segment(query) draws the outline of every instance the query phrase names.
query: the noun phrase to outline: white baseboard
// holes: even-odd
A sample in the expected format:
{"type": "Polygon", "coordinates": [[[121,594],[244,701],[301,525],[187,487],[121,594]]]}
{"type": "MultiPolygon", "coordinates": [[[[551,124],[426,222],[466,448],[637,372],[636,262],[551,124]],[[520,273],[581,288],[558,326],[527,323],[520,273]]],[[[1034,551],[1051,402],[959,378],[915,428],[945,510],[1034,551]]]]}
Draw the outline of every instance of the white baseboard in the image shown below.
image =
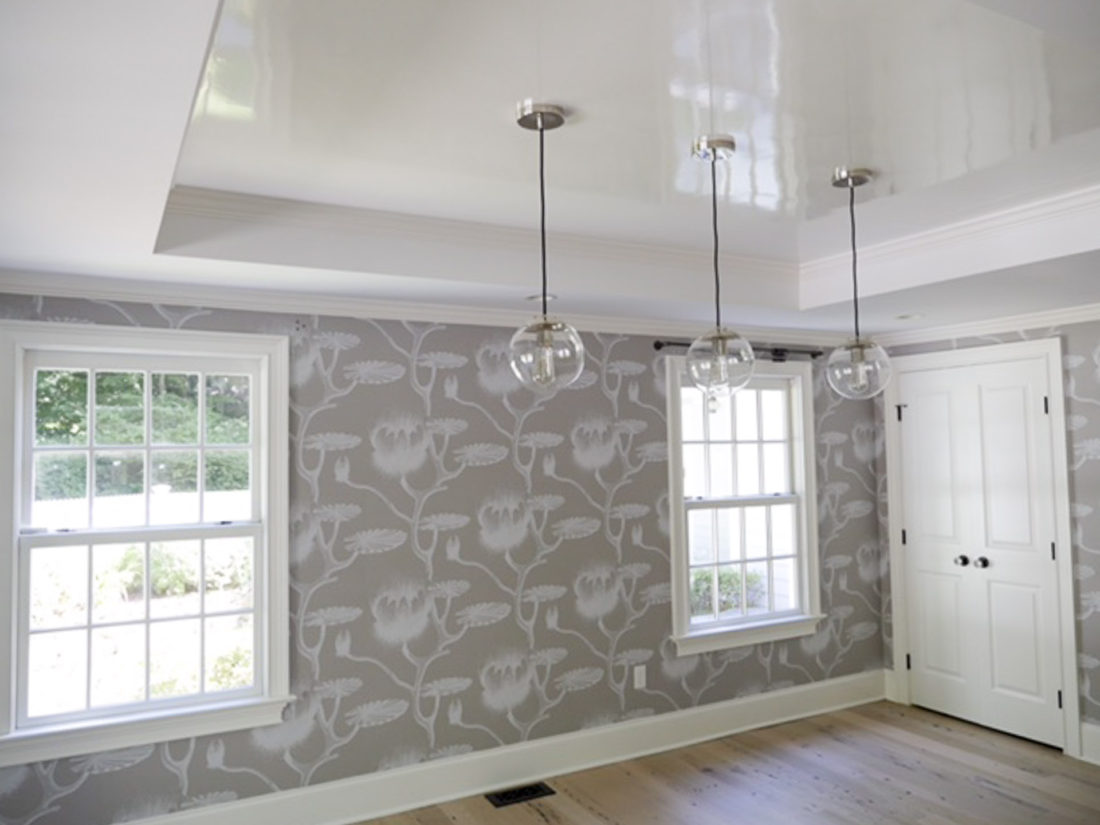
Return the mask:
{"type": "Polygon", "coordinates": [[[1082,752],[1080,758],[1089,762],[1100,765],[1100,724],[1094,723],[1082,722],[1081,727],[1081,740],[1082,752]]]}
{"type": "Polygon", "coordinates": [[[147,819],[142,825],[232,825],[243,822],[261,822],[265,825],[344,825],[542,779],[683,746],[742,731],[884,699],[884,671],[878,670],[625,722],[415,765],[147,819]]]}
{"type": "Polygon", "coordinates": [[[907,685],[902,684],[904,680],[899,677],[897,671],[890,669],[885,669],[882,671],[884,682],[884,693],[887,700],[903,704],[909,704],[907,685]]]}

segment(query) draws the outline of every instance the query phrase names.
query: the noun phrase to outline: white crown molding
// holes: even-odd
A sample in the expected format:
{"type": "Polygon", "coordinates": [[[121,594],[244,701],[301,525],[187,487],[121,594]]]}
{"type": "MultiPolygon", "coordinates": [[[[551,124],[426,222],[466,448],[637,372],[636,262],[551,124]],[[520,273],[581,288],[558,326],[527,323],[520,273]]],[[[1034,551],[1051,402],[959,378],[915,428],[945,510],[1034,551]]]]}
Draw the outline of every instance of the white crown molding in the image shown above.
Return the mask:
{"type": "MultiPolygon", "coordinates": [[[[174,186],[169,196],[164,215],[165,226],[176,217],[190,217],[249,225],[281,226],[350,234],[377,233],[418,242],[438,242],[475,249],[516,250],[527,252],[538,245],[539,232],[530,229],[285,199],[197,187],[174,186]]],[[[572,256],[588,260],[659,265],[674,271],[695,271],[706,268],[712,259],[710,251],[551,232],[549,236],[552,240],[555,255],[572,256]]],[[[731,271],[769,278],[797,279],[800,273],[797,262],[723,253],[720,257],[723,267],[731,271]]],[[[162,248],[158,240],[157,252],[172,252],[171,245],[162,248]]]]}
{"type": "Polygon", "coordinates": [[[1100,320],[1100,302],[1061,309],[1041,311],[975,322],[886,333],[874,336],[875,341],[885,347],[889,347],[945,341],[1057,327],[1100,320]]]}
{"type": "MultiPolygon", "coordinates": [[[[1100,219],[1100,184],[1049,197],[868,246],[859,248],[861,271],[875,273],[875,279],[861,278],[861,292],[868,296],[1094,250],[1097,246],[1095,228],[1100,219]]],[[[803,262],[799,269],[799,308],[806,309],[837,302],[847,296],[850,290],[851,254],[844,252],[803,262]]]]}
{"type": "MultiPolygon", "coordinates": [[[[82,298],[93,300],[169,304],[264,312],[459,324],[511,328],[529,320],[533,312],[451,304],[375,300],[366,298],[147,281],[123,278],[0,270],[0,292],[36,296],[82,298]]],[[[658,338],[692,339],[702,331],[698,323],[631,317],[571,314],[568,321],[581,331],[647,336],[658,338]]],[[[738,325],[738,333],[758,343],[829,347],[846,341],[845,333],[738,325]]]]}
{"type": "Polygon", "coordinates": [[[452,800],[684,746],[740,732],[868,703],[884,698],[883,671],[877,670],[619,723],[390,770],[208,807],[143,819],[144,825],[234,825],[241,822],[261,822],[265,825],[345,825],[452,800]]]}

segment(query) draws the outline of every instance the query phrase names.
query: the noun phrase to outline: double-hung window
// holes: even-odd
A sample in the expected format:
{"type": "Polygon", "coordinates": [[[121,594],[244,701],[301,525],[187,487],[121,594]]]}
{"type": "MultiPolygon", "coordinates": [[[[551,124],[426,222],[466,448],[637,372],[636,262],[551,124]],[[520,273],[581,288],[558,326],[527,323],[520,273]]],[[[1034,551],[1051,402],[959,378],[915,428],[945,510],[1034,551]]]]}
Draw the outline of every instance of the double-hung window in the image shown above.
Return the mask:
{"type": "Polygon", "coordinates": [[[276,337],[52,324],[6,323],[0,325],[2,455],[6,473],[0,491],[0,582],[10,583],[0,616],[0,765],[277,722],[288,697],[286,514],[286,341],[276,337]]]}
{"type": "Polygon", "coordinates": [[[760,363],[749,384],[731,396],[708,397],[691,383],[682,357],[668,358],[673,639],[682,655],[810,634],[819,622],[811,370],[808,363],[760,363]]]}

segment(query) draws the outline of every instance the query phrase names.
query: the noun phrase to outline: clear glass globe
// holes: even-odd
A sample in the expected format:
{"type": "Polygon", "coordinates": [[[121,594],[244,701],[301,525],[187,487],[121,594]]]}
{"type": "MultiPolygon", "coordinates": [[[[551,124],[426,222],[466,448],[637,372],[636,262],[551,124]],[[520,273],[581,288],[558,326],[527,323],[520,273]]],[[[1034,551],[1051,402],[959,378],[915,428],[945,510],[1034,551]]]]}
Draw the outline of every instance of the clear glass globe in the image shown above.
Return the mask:
{"type": "Polygon", "coordinates": [[[523,386],[540,394],[548,394],[572,384],[580,375],[584,367],[585,351],[580,335],[572,326],[561,321],[540,316],[515,332],[510,343],[510,366],[523,386]]]}
{"type": "Polygon", "coordinates": [[[692,342],[686,357],[689,375],[695,385],[710,397],[721,394],[729,394],[746,385],[752,376],[755,364],[755,356],[749,342],[728,328],[719,327],[701,336],[692,342]]]}
{"type": "Polygon", "coordinates": [[[838,395],[850,399],[869,399],[881,393],[890,381],[892,369],[888,355],[882,347],[869,340],[854,340],[832,350],[826,365],[826,376],[828,384],[838,395]]]}

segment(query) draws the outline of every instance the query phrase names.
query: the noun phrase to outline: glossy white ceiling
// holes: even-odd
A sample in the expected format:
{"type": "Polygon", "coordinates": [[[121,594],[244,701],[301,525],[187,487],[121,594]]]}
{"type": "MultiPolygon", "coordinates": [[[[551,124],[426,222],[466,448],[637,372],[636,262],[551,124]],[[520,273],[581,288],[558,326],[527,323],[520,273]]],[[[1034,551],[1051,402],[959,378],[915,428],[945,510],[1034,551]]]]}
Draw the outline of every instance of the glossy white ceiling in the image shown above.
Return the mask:
{"type": "Polygon", "coordinates": [[[1100,29],[1100,5],[1089,0],[695,0],[463,0],[224,0],[112,0],[102,3],[20,0],[0,6],[0,89],[10,114],[0,127],[9,193],[0,206],[0,266],[20,270],[302,292],[530,311],[523,298],[537,288],[537,138],[513,124],[514,103],[527,96],[562,104],[571,111],[565,128],[546,134],[551,281],[561,312],[706,322],[709,312],[709,171],[689,154],[693,137],[711,131],[734,134],[739,150],[719,176],[727,315],[742,325],[841,330],[850,320],[845,194],[828,185],[834,165],[871,166],[878,177],[859,197],[861,279],[870,330],[944,324],[1100,301],[1094,275],[1100,251],[1100,29]]]}

